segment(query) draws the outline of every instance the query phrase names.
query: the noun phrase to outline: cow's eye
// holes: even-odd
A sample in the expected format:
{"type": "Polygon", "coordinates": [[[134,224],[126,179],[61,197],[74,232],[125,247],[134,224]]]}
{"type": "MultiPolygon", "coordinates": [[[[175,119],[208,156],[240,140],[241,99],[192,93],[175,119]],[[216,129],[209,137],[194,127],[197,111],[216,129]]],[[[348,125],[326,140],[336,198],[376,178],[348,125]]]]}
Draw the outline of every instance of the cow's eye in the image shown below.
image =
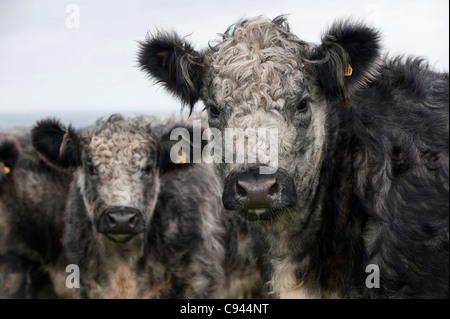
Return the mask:
{"type": "Polygon", "coordinates": [[[220,112],[218,108],[217,108],[213,102],[207,102],[205,108],[206,109],[210,110],[209,111],[210,116],[215,119],[219,117],[220,116],[220,112]]]}
{"type": "Polygon", "coordinates": [[[218,118],[220,115],[220,111],[216,108],[218,107],[212,106],[210,108],[210,114],[212,118],[218,118]]]}
{"type": "Polygon", "coordinates": [[[149,161],[149,163],[148,161],[145,167],[144,165],[144,168],[142,170],[144,174],[151,174],[153,170],[153,161],[149,161]]]}
{"type": "Polygon", "coordinates": [[[307,111],[309,106],[310,100],[308,99],[302,99],[298,104],[296,109],[298,113],[303,113],[307,111]]]}
{"type": "Polygon", "coordinates": [[[89,174],[93,176],[97,175],[97,171],[95,167],[91,161],[90,161],[88,162],[87,163],[87,170],[89,174]]]}

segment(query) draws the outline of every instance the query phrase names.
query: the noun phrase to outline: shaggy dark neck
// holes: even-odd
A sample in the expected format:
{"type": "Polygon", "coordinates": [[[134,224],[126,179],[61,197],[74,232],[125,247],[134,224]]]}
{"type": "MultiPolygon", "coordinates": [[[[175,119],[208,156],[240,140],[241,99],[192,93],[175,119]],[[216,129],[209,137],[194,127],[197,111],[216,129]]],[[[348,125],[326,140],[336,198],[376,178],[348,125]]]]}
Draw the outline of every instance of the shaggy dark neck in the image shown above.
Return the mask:
{"type": "Polygon", "coordinates": [[[325,152],[319,186],[315,201],[317,206],[321,207],[321,211],[317,213],[322,221],[320,230],[317,234],[317,240],[313,250],[312,266],[314,270],[319,270],[316,280],[320,283],[320,289],[326,296],[336,293],[336,287],[340,287],[339,295],[347,295],[364,283],[365,274],[364,270],[365,266],[360,263],[366,259],[364,245],[361,235],[364,223],[367,218],[364,207],[354,192],[354,182],[355,174],[353,166],[355,153],[358,146],[357,136],[352,133],[353,118],[354,114],[351,108],[345,108],[338,105],[330,108],[337,110],[334,112],[330,111],[327,130],[328,141],[325,152]],[[344,280],[351,277],[350,272],[362,274],[359,281],[355,283],[344,280]],[[333,279],[329,274],[335,274],[333,279]]]}
{"type": "Polygon", "coordinates": [[[364,210],[353,192],[353,180],[352,155],[357,144],[352,136],[345,136],[340,132],[349,132],[344,126],[351,125],[351,112],[347,108],[342,115],[336,111],[329,111],[327,131],[328,139],[324,149],[320,179],[316,191],[307,208],[309,214],[306,222],[296,228],[283,225],[273,225],[268,243],[270,250],[271,259],[287,258],[297,263],[295,273],[298,283],[304,283],[310,293],[316,296],[326,297],[347,296],[360,290],[359,286],[364,284],[365,273],[361,261],[365,259],[361,233],[365,218],[364,210]],[[348,280],[352,271],[361,273],[361,278],[354,282],[348,280]]]}

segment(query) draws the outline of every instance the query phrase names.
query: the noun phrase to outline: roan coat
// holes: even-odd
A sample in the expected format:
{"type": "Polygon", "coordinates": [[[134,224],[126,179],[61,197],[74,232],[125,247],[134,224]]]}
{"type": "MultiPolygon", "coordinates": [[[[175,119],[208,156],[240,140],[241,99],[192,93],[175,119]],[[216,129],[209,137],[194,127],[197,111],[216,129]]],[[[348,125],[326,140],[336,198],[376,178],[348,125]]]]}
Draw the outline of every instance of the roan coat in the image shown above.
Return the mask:
{"type": "Polygon", "coordinates": [[[435,71],[422,59],[410,57],[382,58],[380,52],[380,37],[378,31],[361,23],[348,20],[335,22],[324,34],[320,44],[307,43],[291,33],[284,16],[272,20],[259,17],[236,22],[223,35],[222,41],[198,52],[183,38],[172,32],[158,32],[141,42],[138,58],[143,71],[192,108],[201,99],[208,110],[210,126],[224,132],[226,128],[274,128],[278,130],[278,161],[273,174],[260,175],[257,170],[266,162],[216,163],[216,170],[223,185],[223,202],[226,208],[249,220],[255,221],[265,233],[264,276],[275,296],[282,298],[432,298],[449,298],[449,74],[435,71]]]}

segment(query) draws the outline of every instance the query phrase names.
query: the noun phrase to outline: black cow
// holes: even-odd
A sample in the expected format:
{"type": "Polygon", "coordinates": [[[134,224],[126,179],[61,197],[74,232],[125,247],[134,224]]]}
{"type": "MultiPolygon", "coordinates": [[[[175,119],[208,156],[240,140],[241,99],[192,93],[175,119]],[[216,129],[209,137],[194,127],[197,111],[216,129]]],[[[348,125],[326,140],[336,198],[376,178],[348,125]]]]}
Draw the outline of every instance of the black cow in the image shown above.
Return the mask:
{"type": "Polygon", "coordinates": [[[62,243],[65,205],[71,179],[70,175],[64,172],[59,172],[45,163],[31,146],[29,129],[15,129],[0,134],[0,278],[0,298],[55,298],[72,297],[71,291],[65,287],[65,269],[66,261],[62,243]]]}
{"type": "MultiPolygon", "coordinates": [[[[382,298],[449,297],[449,75],[434,71],[423,59],[408,57],[380,58],[379,31],[351,20],[335,22],[323,36],[320,44],[307,43],[291,33],[284,16],[270,20],[259,18],[238,21],[226,31],[221,42],[199,53],[183,38],[174,33],[161,32],[141,42],[139,57],[141,68],[192,108],[200,98],[208,110],[210,126],[225,134],[228,127],[243,132],[245,144],[234,153],[246,149],[257,153],[259,159],[246,155],[241,162],[225,160],[234,156],[216,157],[216,169],[223,185],[223,203],[227,209],[236,210],[242,217],[256,222],[266,233],[265,276],[276,296],[282,298],[318,297],[378,297],[382,298]],[[278,137],[274,146],[265,135],[258,137],[257,152],[245,130],[271,129],[278,137]],[[270,160],[259,155],[271,150],[275,146],[278,154],[270,160]]],[[[230,139],[224,138],[216,150],[227,149],[230,139]]]]}

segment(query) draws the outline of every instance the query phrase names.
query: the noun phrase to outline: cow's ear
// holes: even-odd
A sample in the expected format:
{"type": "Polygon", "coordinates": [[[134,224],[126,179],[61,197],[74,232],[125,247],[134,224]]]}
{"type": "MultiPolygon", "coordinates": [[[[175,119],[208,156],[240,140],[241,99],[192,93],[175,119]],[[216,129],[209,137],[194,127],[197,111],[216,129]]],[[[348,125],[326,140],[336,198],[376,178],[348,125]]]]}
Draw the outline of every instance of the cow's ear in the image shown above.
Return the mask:
{"type": "Polygon", "coordinates": [[[379,40],[380,36],[378,31],[362,24],[347,20],[334,23],[328,31],[322,36],[322,43],[318,48],[316,52],[318,58],[323,60],[315,65],[319,77],[319,81],[329,103],[341,102],[342,104],[347,105],[351,97],[356,91],[365,87],[378,75],[378,70],[380,62],[380,47],[379,40]]]}
{"type": "Polygon", "coordinates": [[[192,112],[195,103],[198,101],[200,89],[202,85],[203,61],[202,55],[193,49],[193,47],[183,38],[174,33],[168,33],[160,32],[154,36],[148,35],[145,41],[139,42],[138,62],[141,69],[158,82],[163,84],[168,90],[182,101],[184,105],[189,105],[192,112]]]}
{"type": "Polygon", "coordinates": [[[163,173],[175,170],[182,170],[191,168],[196,164],[201,162],[202,152],[207,143],[207,141],[201,139],[203,132],[203,127],[194,128],[191,126],[175,126],[161,136],[158,151],[158,164],[161,172],[163,173]]]}
{"type": "Polygon", "coordinates": [[[33,147],[41,154],[44,159],[50,163],[62,168],[72,168],[81,165],[81,155],[79,137],[76,131],[70,126],[67,128],[61,124],[58,120],[52,119],[47,119],[38,122],[31,132],[31,139],[33,147]]]}
{"type": "Polygon", "coordinates": [[[0,182],[3,178],[12,174],[18,162],[21,151],[19,144],[15,138],[9,137],[4,137],[0,142],[0,182]]]}

